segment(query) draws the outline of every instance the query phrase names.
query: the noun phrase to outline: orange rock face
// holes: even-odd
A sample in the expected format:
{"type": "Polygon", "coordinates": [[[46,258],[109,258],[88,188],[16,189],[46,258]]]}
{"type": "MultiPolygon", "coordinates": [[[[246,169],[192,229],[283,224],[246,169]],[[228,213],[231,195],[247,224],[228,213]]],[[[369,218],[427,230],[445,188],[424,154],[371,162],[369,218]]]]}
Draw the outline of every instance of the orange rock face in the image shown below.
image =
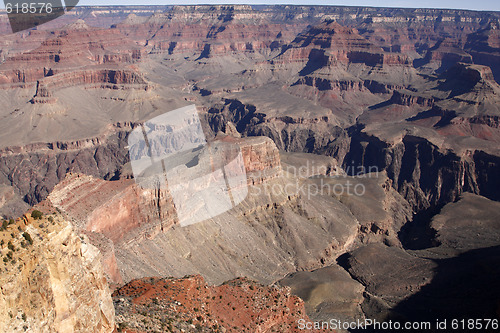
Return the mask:
{"type": "MultiPolygon", "coordinates": [[[[108,181],[77,173],[70,173],[56,186],[47,199],[48,204],[56,207],[69,216],[77,228],[88,235],[94,245],[100,248],[104,255],[106,273],[112,283],[121,283],[121,278],[114,254],[114,248],[130,241],[142,239],[153,239],[158,233],[166,231],[178,223],[176,211],[172,198],[168,189],[144,189],[137,185],[133,179],[125,179],[114,181],[108,181]]],[[[231,141],[241,147],[249,184],[255,184],[276,177],[281,170],[281,165],[278,151],[271,139],[262,137],[244,139],[225,137],[222,141],[231,141]]]]}
{"type": "Polygon", "coordinates": [[[57,186],[48,198],[54,205],[78,220],[79,227],[86,231],[100,233],[115,242],[121,241],[126,235],[133,237],[130,231],[141,228],[140,237],[152,237],[162,229],[171,226],[174,222],[173,204],[169,195],[164,191],[144,190],[135,185],[133,180],[106,181],[88,176],[77,174],[70,174],[57,186]]]}
{"type": "Polygon", "coordinates": [[[284,62],[293,62],[299,60],[306,61],[319,56],[319,49],[325,58],[324,65],[333,66],[338,64],[359,63],[363,63],[369,66],[396,65],[409,65],[409,61],[405,55],[396,53],[387,53],[381,48],[373,44],[360,35],[357,29],[349,27],[345,27],[333,21],[327,21],[309,30],[305,33],[298,36],[291,45],[291,49],[284,53],[282,58],[284,62]]]}
{"type": "MultiPolygon", "coordinates": [[[[83,21],[78,24],[69,25],[65,29],[57,31],[55,36],[41,42],[40,46],[30,51],[7,57],[0,67],[0,84],[11,83],[24,83],[35,82],[40,79],[60,73],[71,71],[87,66],[103,66],[118,69],[117,65],[129,64],[141,58],[141,48],[133,41],[129,40],[116,29],[102,29],[87,27],[83,21]]],[[[30,34],[26,39],[36,45],[37,33],[32,36],[30,34]]],[[[66,83],[72,81],[67,79],[66,83]]]]}

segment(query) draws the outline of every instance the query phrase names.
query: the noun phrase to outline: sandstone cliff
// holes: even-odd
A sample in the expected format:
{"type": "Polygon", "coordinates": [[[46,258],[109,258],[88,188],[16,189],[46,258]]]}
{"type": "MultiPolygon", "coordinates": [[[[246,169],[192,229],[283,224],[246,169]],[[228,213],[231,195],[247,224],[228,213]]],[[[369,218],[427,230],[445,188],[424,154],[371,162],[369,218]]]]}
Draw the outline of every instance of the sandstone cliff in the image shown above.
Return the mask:
{"type": "Polygon", "coordinates": [[[0,277],[2,286],[0,294],[0,302],[2,310],[0,314],[0,330],[4,332],[21,332],[25,331],[40,332],[112,332],[114,328],[114,309],[100,259],[100,253],[87,239],[76,235],[72,226],[59,215],[50,215],[37,220],[26,216],[1,232],[3,259],[0,277]]]}

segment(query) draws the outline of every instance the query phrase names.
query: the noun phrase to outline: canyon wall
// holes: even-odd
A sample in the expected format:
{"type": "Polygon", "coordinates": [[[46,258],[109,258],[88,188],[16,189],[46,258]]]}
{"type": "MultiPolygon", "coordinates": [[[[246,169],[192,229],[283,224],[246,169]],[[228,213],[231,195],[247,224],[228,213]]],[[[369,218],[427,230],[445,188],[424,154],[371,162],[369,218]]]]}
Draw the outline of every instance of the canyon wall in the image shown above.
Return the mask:
{"type": "MultiPolygon", "coordinates": [[[[52,190],[65,176],[69,172],[80,172],[109,180],[119,173],[121,168],[129,159],[125,140],[128,132],[119,132],[108,137],[70,142],[62,142],[4,149],[0,158],[2,182],[13,184],[16,191],[27,203],[33,205],[45,199],[52,190]]],[[[18,210],[17,214],[23,213],[18,210]]]]}
{"type": "Polygon", "coordinates": [[[86,237],[77,236],[72,226],[59,215],[50,215],[37,220],[26,216],[1,232],[2,242],[1,250],[3,258],[1,272],[2,288],[0,294],[0,303],[3,310],[0,315],[0,329],[5,332],[29,331],[40,332],[113,332],[115,315],[111,296],[101,263],[101,255],[98,249],[91,245],[86,237]]]}

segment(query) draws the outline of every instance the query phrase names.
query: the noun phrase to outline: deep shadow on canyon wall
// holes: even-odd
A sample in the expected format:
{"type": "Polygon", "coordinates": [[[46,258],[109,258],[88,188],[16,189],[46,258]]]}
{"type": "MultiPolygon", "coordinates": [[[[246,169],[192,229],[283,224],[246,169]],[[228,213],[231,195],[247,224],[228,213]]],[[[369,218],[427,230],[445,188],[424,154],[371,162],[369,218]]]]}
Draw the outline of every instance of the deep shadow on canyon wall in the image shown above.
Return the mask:
{"type": "Polygon", "coordinates": [[[53,189],[65,176],[69,172],[79,172],[109,180],[117,177],[123,165],[129,161],[127,145],[128,130],[123,130],[104,138],[97,138],[72,142],[64,142],[34,145],[21,148],[10,148],[3,152],[0,158],[0,182],[14,187],[26,203],[33,205],[45,199],[53,189]]]}
{"type": "MultiPolygon", "coordinates": [[[[415,212],[434,210],[447,203],[455,201],[462,192],[471,192],[500,202],[500,157],[481,151],[471,151],[460,156],[450,150],[443,150],[423,138],[408,135],[399,143],[391,145],[375,137],[363,133],[360,125],[345,130],[335,126],[323,127],[321,132],[305,128],[316,124],[305,124],[305,126],[287,126],[286,119],[272,120],[284,124],[280,131],[251,105],[246,105],[234,100],[226,100],[225,106],[220,109],[210,109],[205,118],[214,134],[224,129],[228,121],[233,122],[240,133],[244,136],[264,135],[270,137],[281,150],[296,152],[306,152],[329,155],[338,159],[348,174],[360,169],[386,171],[388,176],[392,181],[392,186],[408,200],[415,212]]],[[[13,186],[28,204],[33,205],[46,198],[55,185],[64,178],[67,172],[80,172],[108,180],[118,178],[124,164],[128,162],[127,139],[131,125],[123,126],[111,136],[100,139],[83,140],[78,142],[49,144],[31,150],[23,148],[12,153],[3,153],[0,159],[0,182],[13,186]]]]}
{"type": "MultiPolygon", "coordinates": [[[[500,246],[469,251],[456,257],[436,260],[437,266],[435,270],[433,279],[417,293],[409,297],[391,309],[391,315],[387,319],[398,323],[404,328],[405,323],[421,325],[425,323],[430,325],[430,329],[425,329],[426,332],[496,332],[498,327],[498,321],[493,322],[500,317],[500,286],[498,282],[500,278],[500,246]],[[478,322],[483,327],[479,330],[478,322]],[[441,325],[438,330],[437,321],[441,325]]],[[[352,330],[350,332],[381,332],[381,330],[372,328],[352,330]]],[[[408,331],[424,331],[423,329],[405,330],[408,331]]],[[[399,330],[383,330],[385,332],[395,332],[399,330]]]]}
{"type": "Polygon", "coordinates": [[[444,204],[455,201],[462,192],[470,192],[481,195],[493,200],[500,201],[500,194],[497,190],[500,186],[500,157],[492,155],[482,151],[469,151],[460,156],[450,150],[441,149],[424,138],[406,135],[401,142],[392,146],[376,138],[357,131],[351,138],[350,148],[343,161],[343,165],[346,170],[372,169],[385,170],[393,183],[393,187],[407,199],[416,212],[433,207],[438,207],[444,204]]]}
{"type": "Polygon", "coordinates": [[[388,176],[392,181],[392,186],[412,205],[414,212],[439,210],[444,204],[455,201],[464,191],[481,195],[493,200],[500,201],[500,161],[500,157],[478,150],[468,151],[460,155],[451,150],[441,149],[424,138],[407,135],[399,143],[392,145],[362,131],[363,127],[359,124],[347,129],[334,126],[318,131],[298,126],[289,126],[284,119],[272,120],[281,124],[276,126],[267,121],[251,107],[234,100],[227,100],[225,109],[211,110],[207,118],[214,132],[224,129],[224,124],[228,121],[234,122],[241,133],[248,136],[261,135],[270,137],[276,144],[279,149],[292,152],[306,152],[333,156],[340,162],[348,174],[355,174],[361,170],[372,171],[386,171],[388,176]]]}

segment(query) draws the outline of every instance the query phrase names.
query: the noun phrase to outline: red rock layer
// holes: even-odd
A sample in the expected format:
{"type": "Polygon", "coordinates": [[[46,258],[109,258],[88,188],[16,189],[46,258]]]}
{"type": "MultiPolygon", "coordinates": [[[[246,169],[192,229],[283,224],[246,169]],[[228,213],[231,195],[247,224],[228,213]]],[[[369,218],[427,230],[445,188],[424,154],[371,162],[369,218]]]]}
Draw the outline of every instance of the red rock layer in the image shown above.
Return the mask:
{"type": "Polygon", "coordinates": [[[170,227],[175,222],[175,216],[173,203],[168,191],[140,189],[133,180],[106,181],[79,174],[68,174],[64,181],[58,184],[48,198],[53,204],[77,220],[78,226],[84,230],[102,234],[116,243],[126,236],[134,238],[134,230],[138,237],[146,237],[151,238],[161,230],[170,227]]]}
{"type": "Polygon", "coordinates": [[[385,53],[382,48],[376,46],[360,35],[357,29],[349,27],[342,26],[336,22],[331,21],[327,21],[319,25],[298,36],[283,55],[281,59],[284,63],[291,62],[313,60],[312,57],[319,57],[323,54],[325,66],[335,66],[336,64],[363,63],[368,66],[399,65],[410,65],[408,57],[399,53],[385,53]]]}
{"type": "Polygon", "coordinates": [[[134,15],[130,15],[128,19],[114,26],[125,35],[150,48],[152,53],[163,53],[204,52],[211,55],[219,55],[234,52],[256,51],[268,48],[276,48],[291,41],[296,35],[307,26],[307,22],[300,20],[293,22],[274,22],[273,17],[274,13],[253,11],[249,6],[198,6],[194,7],[176,7],[170,12],[154,15],[148,19],[144,20],[134,15]]]}
{"type": "MultiPolygon", "coordinates": [[[[110,246],[105,244],[110,239],[111,245],[144,238],[152,239],[160,232],[167,230],[176,224],[177,218],[173,201],[168,189],[157,190],[153,189],[143,189],[134,183],[134,179],[127,179],[115,181],[107,181],[78,173],[69,173],[64,180],[57,184],[46,201],[69,216],[75,225],[85,233],[95,233],[96,246],[102,249],[110,246]]],[[[275,177],[280,173],[281,167],[278,150],[271,139],[262,137],[257,137],[246,139],[238,139],[226,136],[222,141],[231,142],[240,146],[248,177],[248,183],[259,183],[275,177]]],[[[109,265],[112,269],[106,272],[109,276],[118,278],[112,282],[120,281],[113,265],[109,265]]],[[[110,257],[110,263],[113,264],[114,257],[110,257]]]]}
{"type": "MultiPolygon", "coordinates": [[[[239,278],[225,283],[219,286],[208,286],[201,276],[192,276],[179,279],[146,278],[132,281],[114,292],[113,296],[115,301],[126,298],[131,300],[130,306],[119,310],[123,322],[128,321],[129,328],[137,332],[146,331],[147,319],[140,323],[131,323],[129,315],[136,312],[141,313],[146,308],[149,317],[163,316],[170,317],[176,316],[201,328],[221,329],[226,332],[299,332],[298,322],[301,318],[309,323],[310,320],[305,313],[303,300],[290,294],[289,288],[277,287],[267,287],[256,283],[244,278],[239,278]]],[[[323,332],[318,329],[311,332],[323,332]]],[[[152,326],[156,323],[152,322],[148,325],[152,326]]]]}
{"type": "Polygon", "coordinates": [[[90,28],[80,21],[56,32],[56,37],[42,41],[40,46],[36,49],[11,56],[7,56],[4,63],[0,64],[0,84],[6,84],[34,82],[48,76],[69,71],[86,66],[104,66],[117,69],[121,65],[132,63],[142,57],[142,50],[135,42],[128,39],[115,29],[104,29],[90,28]]]}

